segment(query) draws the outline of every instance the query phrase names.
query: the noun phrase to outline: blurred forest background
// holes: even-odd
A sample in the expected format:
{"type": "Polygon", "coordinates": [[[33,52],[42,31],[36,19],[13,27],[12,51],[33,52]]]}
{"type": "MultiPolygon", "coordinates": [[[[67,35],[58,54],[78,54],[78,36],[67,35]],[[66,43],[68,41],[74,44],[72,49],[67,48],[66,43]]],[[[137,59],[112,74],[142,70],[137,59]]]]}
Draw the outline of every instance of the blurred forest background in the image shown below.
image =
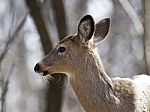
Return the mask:
{"type": "Polygon", "coordinates": [[[101,58],[105,68],[110,77],[120,76],[121,77],[131,77],[137,74],[149,74],[150,72],[150,0],[0,0],[0,112],[84,112],[84,111],[75,95],[69,82],[65,75],[54,74],[54,80],[48,82],[47,80],[34,72],[33,69],[35,64],[45,56],[56,44],[56,43],[67,35],[76,33],[76,28],[81,17],[86,14],[91,14],[97,22],[104,18],[108,17],[111,18],[111,26],[109,34],[105,40],[98,46],[101,58]]]}

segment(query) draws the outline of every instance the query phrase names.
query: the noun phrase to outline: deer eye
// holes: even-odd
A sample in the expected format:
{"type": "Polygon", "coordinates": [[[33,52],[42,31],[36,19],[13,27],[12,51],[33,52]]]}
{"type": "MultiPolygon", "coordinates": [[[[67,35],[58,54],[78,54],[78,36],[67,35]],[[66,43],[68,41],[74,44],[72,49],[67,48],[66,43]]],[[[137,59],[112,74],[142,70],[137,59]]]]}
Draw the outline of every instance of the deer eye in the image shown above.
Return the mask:
{"type": "Polygon", "coordinates": [[[66,51],[66,48],[64,47],[59,47],[58,52],[61,52],[62,53],[66,51]]]}

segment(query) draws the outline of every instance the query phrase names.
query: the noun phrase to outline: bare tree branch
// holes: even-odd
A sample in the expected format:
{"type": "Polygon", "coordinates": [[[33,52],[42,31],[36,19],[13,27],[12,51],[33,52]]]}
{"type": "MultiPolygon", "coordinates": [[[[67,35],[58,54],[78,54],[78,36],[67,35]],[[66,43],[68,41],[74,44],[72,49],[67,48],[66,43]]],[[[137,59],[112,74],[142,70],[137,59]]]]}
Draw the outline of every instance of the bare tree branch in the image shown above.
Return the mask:
{"type": "Polygon", "coordinates": [[[18,33],[22,28],[23,27],[26,20],[26,18],[28,14],[25,14],[24,18],[22,20],[19,25],[17,26],[16,30],[13,33],[12,35],[10,34],[11,31],[9,32],[9,35],[10,37],[9,38],[4,48],[2,54],[0,55],[0,68],[1,68],[2,61],[6,55],[8,51],[8,47],[10,46],[10,44],[12,44],[14,41],[18,37],[16,36],[18,33]],[[11,35],[11,36],[10,36],[11,35]]]}
{"type": "Polygon", "coordinates": [[[150,30],[149,32],[150,28],[150,0],[146,0],[143,2],[145,2],[144,6],[145,5],[144,9],[145,8],[144,12],[145,10],[145,19],[144,17],[145,21],[144,26],[145,30],[144,34],[145,32],[144,38],[145,36],[144,41],[144,43],[145,47],[144,45],[145,50],[145,54],[148,68],[149,75],[150,73],[150,30]]]}
{"type": "Polygon", "coordinates": [[[33,17],[36,27],[39,33],[42,44],[44,51],[45,55],[46,53],[47,55],[52,48],[52,42],[50,40],[50,36],[49,31],[50,31],[47,26],[46,19],[45,21],[46,17],[45,18],[41,10],[39,3],[35,0],[26,0],[26,3],[29,8],[31,16],[33,17]]]}
{"type": "Polygon", "coordinates": [[[5,112],[5,106],[4,108],[5,104],[6,94],[7,94],[9,81],[10,77],[13,73],[13,72],[15,65],[12,63],[9,70],[6,80],[4,83],[4,85],[1,97],[0,96],[1,106],[1,112],[5,112]]]}
{"type": "Polygon", "coordinates": [[[138,16],[135,11],[131,5],[128,0],[117,0],[119,1],[121,5],[124,9],[131,20],[138,34],[141,36],[144,34],[144,28],[138,16]]]}
{"type": "Polygon", "coordinates": [[[61,40],[67,35],[67,31],[66,18],[65,9],[63,4],[63,0],[51,0],[52,6],[55,16],[56,23],[56,27],[58,32],[59,38],[61,40]]]}
{"type": "MultiPolygon", "coordinates": [[[[39,3],[35,0],[26,0],[26,3],[29,8],[30,12],[32,16],[38,31],[40,35],[40,37],[44,51],[45,55],[46,54],[52,49],[52,42],[50,40],[50,36],[49,31],[51,30],[49,30],[47,25],[48,21],[45,16],[42,12],[42,10],[39,3]]],[[[54,81],[50,83],[50,86],[49,84],[48,89],[46,95],[46,112],[59,112],[61,111],[63,95],[63,90],[64,92],[63,88],[60,88],[57,86],[64,85],[64,80],[65,80],[63,75],[54,74],[53,77],[54,77],[54,81]],[[58,82],[58,80],[60,80],[61,78],[61,81],[58,82]]],[[[66,36],[66,32],[61,35],[64,35],[60,37],[63,37],[65,34],[66,36]]],[[[61,26],[60,24],[59,27],[61,26]]]]}
{"type": "MultiPolygon", "coordinates": [[[[61,112],[62,104],[63,104],[63,100],[65,88],[65,86],[64,86],[67,79],[66,75],[64,74],[51,74],[54,78],[55,79],[52,83],[51,81],[51,90],[50,88],[47,92],[47,98],[48,98],[47,102],[48,110],[47,108],[46,112],[61,112]],[[52,105],[53,107],[53,108],[51,107],[52,105]]],[[[56,26],[58,33],[59,39],[62,40],[67,34],[67,30],[66,17],[65,10],[63,2],[63,0],[49,0],[49,3],[53,3],[48,5],[51,7],[52,4],[52,8],[54,12],[54,16],[56,24],[56,26]]]]}

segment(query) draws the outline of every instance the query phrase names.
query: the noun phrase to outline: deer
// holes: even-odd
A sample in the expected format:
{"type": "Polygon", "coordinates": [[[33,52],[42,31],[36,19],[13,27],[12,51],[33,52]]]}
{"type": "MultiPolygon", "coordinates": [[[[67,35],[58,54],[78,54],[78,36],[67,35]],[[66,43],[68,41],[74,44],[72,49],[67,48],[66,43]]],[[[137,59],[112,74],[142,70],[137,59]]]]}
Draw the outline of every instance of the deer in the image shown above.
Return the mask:
{"type": "Polygon", "coordinates": [[[112,78],[108,75],[104,69],[101,59],[97,52],[97,46],[100,42],[106,38],[109,31],[110,23],[110,18],[106,18],[102,20],[95,25],[95,21],[91,15],[85,15],[80,21],[77,28],[77,33],[73,35],[69,35],[59,42],[54,49],[52,49],[48,55],[38,63],[34,66],[34,71],[38,73],[43,73],[43,77],[55,73],[63,73],[67,75],[70,80],[72,87],[80,102],[86,112],[150,112],[150,77],[147,75],[141,75],[133,76],[133,78],[122,78],[118,77],[116,78],[112,78]]]}

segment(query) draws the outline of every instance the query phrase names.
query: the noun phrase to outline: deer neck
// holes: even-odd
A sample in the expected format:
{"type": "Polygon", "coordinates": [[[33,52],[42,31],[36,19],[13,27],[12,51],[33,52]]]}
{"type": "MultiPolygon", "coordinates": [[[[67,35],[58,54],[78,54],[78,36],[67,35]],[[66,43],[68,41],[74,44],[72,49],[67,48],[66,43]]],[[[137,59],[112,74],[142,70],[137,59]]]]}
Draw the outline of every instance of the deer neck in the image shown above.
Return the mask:
{"type": "Polygon", "coordinates": [[[99,112],[100,110],[103,112],[111,112],[111,106],[114,106],[116,103],[116,99],[115,95],[113,91],[113,84],[111,80],[105,72],[102,65],[98,55],[95,54],[95,52],[90,52],[92,53],[88,53],[88,55],[82,59],[80,58],[81,62],[79,62],[80,66],[80,68],[77,68],[75,73],[74,75],[75,77],[71,79],[71,82],[74,90],[79,99],[79,100],[84,108],[87,112],[99,112]]]}

